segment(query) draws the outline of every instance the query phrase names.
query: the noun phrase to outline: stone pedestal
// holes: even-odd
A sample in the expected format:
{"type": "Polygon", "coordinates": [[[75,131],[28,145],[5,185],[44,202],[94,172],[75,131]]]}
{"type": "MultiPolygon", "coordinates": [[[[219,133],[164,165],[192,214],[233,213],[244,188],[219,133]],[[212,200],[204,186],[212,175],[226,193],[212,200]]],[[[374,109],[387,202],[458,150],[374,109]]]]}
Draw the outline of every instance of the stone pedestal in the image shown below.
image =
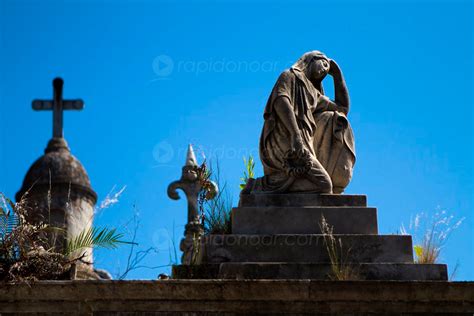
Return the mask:
{"type": "Polygon", "coordinates": [[[447,280],[447,267],[443,264],[414,264],[412,238],[407,235],[379,235],[377,224],[377,209],[368,206],[364,195],[296,194],[266,195],[262,194],[242,195],[238,207],[232,210],[232,234],[224,235],[207,235],[202,240],[199,265],[188,266],[182,265],[173,267],[173,277],[178,278],[265,279],[324,279],[333,278],[332,273],[335,263],[330,258],[326,242],[328,237],[322,234],[321,221],[323,216],[333,228],[333,236],[338,244],[339,265],[354,271],[358,278],[365,280],[447,280]]]}

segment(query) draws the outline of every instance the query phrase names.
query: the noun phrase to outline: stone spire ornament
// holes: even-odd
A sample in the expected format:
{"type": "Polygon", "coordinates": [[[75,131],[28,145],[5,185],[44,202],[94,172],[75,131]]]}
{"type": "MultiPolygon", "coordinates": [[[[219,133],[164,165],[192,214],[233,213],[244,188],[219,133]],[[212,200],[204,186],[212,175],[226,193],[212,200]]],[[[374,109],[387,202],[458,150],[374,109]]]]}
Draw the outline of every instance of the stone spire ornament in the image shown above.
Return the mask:
{"type": "MultiPolygon", "coordinates": [[[[66,232],[66,238],[71,238],[92,226],[95,205],[98,197],[92,188],[87,172],[78,159],[72,155],[66,141],[63,136],[62,110],[79,110],[83,108],[83,100],[62,100],[62,93],[63,81],[60,77],[53,80],[54,94],[54,100],[34,100],[32,106],[34,110],[53,110],[53,137],[49,142],[42,156],[32,164],[25,177],[21,188],[16,195],[16,200],[20,201],[24,196],[28,206],[31,210],[27,220],[34,223],[43,222],[55,227],[63,228],[66,232]]],[[[63,251],[66,239],[60,235],[56,240],[55,246],[57,251],[63,251]]],[[[80,254],[85,253],[83,260],[92,263],[92,249],[87,249],[80,254]]]]}
{"type": "MultiPolygon", "coordinates": [[[[203,191],[204,187],[199,175],[201,171],[196,159],[191,143],[188,147],[185,164],[182,169],[182,174],[180,180],[172,182],[168,187],[168,196],[175,201],[180,199],[177,189],[181,189],[185,193],[188,204],[187,223],[185,229],[184,237],[181,241],[179,250],[183,251],[182,264],[187,265],[194,264],[199,255],[199,247],[200,239],[204,232],[204,230],[199,212],[199,196],[203,191]]],[[[208,185],[208,190],[213,193],[209,195],[209,199],[214,198],[218,190],[217,185],[211,181],[207,181],[208,185]]]]}
{"type": "Polygon", "coordinates": [[[191,144],[189,144],[188,147],[186,158],[185,166],[193,167],[194,166],[198,166],[197,161],[193,148],[191,144]]]}

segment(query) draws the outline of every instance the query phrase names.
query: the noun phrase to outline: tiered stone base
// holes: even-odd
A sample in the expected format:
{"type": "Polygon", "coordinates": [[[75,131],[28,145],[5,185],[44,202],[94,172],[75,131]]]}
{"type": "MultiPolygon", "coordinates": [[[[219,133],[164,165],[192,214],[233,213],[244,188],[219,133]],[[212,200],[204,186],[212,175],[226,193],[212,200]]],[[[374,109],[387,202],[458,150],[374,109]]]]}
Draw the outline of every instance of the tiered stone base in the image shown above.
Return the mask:
{"type": "Polygon", "coordinates": [[[447,266],[442,264],[414,265],[412,238],[406,235],[378,235],[377,210],[372,207],[367,207],[366,197],[362,195],[292,194],[270,195],[242,195],[238,207],[232,210],[232,234],[204,236],[200,251],[201,256],[199,265],[191,266],[174,266],[173,271],[173,278],[271,279],[315,279],[320,280],[337,278],[335,270],[349,271],[346,276],[351,279],[376,280],[447,280],[447,266]],[[330,258],[327,245],[328,237],[323,235],[321,229],[322,216],[333,228],[333,236],[336,241],[337,263],[330,258]]]}

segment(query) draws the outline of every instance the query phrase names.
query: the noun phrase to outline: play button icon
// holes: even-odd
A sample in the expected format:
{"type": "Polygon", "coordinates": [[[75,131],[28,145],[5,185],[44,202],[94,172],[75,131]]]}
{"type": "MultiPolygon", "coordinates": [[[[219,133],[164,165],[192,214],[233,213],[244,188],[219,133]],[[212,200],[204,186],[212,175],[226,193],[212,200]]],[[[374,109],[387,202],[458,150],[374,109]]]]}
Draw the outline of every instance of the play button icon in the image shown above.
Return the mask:
{"type": "Polygon", "coordinates": [[[160,142],[154,146],[153,151],[153,156],[156,162],[160,164],[164,164],[169,163],[172,159],[174,155],[174,151],[172,146],[166,141],[162,141],[160,142]]]}
{"type": "Polygon", "coordinates": [[[164,77],[168,76],[172,73],[174,66],[173,60],[169,56],[165,55],[158,55],[153,61],[152,67],[155,74],[160,77],[164,77]]]}

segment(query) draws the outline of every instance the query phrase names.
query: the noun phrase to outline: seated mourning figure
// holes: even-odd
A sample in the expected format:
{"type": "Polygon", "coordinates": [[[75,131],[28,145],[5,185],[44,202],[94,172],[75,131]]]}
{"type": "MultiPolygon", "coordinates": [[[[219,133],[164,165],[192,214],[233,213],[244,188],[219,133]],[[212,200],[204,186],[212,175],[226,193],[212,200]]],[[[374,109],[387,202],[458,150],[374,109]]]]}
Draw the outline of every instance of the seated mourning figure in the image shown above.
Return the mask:
{"type": "Polygon", "coordinates": [[[260,141],[260,157],[263,165],[264,177],[249,180],[242,194],[303,192],[312,193],[342,193],[351,180],[353,167],[355,162],[355,149],[353,132],[347,118],[349,110],[349,97],[347,87],[341,70],[337,63],[317,50],[304,54],[292,67],[281,74],[272,90],[264,111],[264,123],[260,141]],[[334,100],[330,100],[324,93],[322,81],[328,74],[333,77],[335,96],[334,100]]]}

